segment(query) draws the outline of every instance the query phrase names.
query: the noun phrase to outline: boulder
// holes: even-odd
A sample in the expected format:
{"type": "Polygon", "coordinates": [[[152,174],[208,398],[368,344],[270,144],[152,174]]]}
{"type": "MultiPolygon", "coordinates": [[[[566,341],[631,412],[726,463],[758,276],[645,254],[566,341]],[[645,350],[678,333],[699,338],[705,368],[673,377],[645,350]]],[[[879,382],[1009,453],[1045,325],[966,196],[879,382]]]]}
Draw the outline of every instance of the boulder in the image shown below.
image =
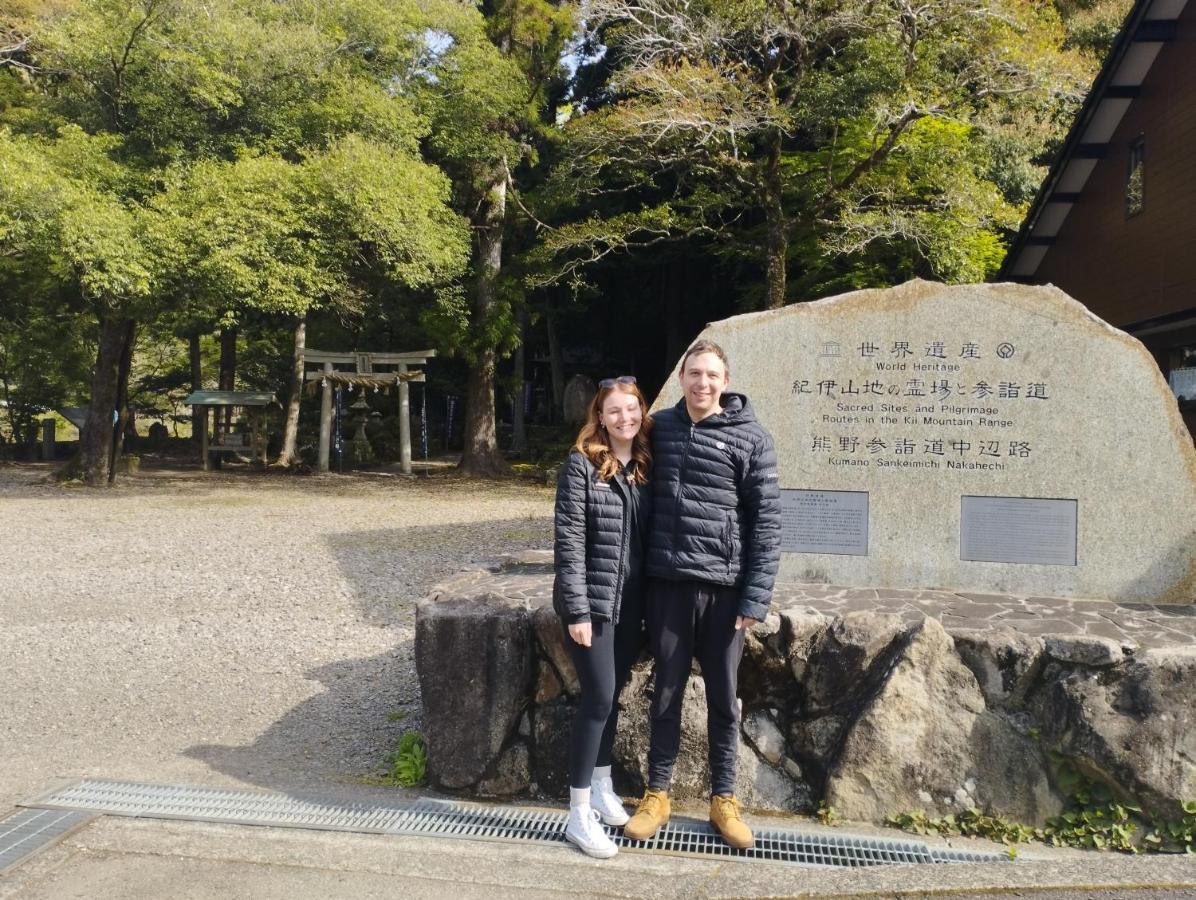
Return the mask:
{"type": "Polygon", "coordinates": [[[580,424],[585,422],[589,406],[597,392],[597,387],[593,379],[581,374],[570,376],[564,388],[562,404],[564,420],[569,424],[580,424]]]}
{"type": "Polygon", "coordinates": [[[1022,634],[1009,626],[986,630],[965,630],[952,632],[956,650],[962,661],[969,667],[977,681],[987,704],[996,708],[1013,708],[1020,705],[1041,664],[1044,642],[1041,638],[1022,634]]]}
{"type": "Polygon", "coordinates": [[[1180,803],[1196,796],[1196,713],[1192,713],[1192,697],[1196,695],[1196,646],[1148,650],[1128,664],[1096,672],[1053,665],[1032,703],[1045,744],[1073,761],[1088,774],[1106,782],[1119,794],[1174,819],[1181,814],[1180,803]]]}
{"type": "Polygon", "coordinates": [[[577,696],[580,688],[575,668],[565,644],[568,639],[560,618],[549,605],[533,610],[533,623],[540,652],[551,664],[564,690],[572,696],[577,696]]]}
{"type": "Polygon", "coordinates": [[[527,745],[522,742],[515,742],[508,746],[498,759],[490,776],[480,781],[477,786],[477,793],[484,797],[508,797],[522,793],[530,787],[530,765],[527,745]]]}
{"type": "MultiPolygon", "coordinates": [[[[650,739],[649,707],[651,702],[653,678],[650,666],[642,666],[634,670],[620,697],[620,718],[613,753],[630,779],[630,787],[634,793],[641,792],[648,782],[647,756],[650,739]]],[[[673,773],[672,794],[679,799],[700,799],[709,795],[710,779],[707,761],[706,697],[704,683],[700,676],[690,674],[682,705],[682,732],[680,749],[673,773]]]]}
{"type": "Polygon", "coordinates": [[[894,643],[906,633],[906,627],[899,616],[876,612],[854,611],[834,620],[830,628],[821,631],[821,639],[812,650],[817,663],[807,667],[803,684],[806,699],[805,716],[813,717],[839,709],[856,705],[874,689],[874,683],[888,667],[894,643]]]}
{"type": "Polygon", "coordinates": [[[955,654],[952,640],[935,619],[926,619],[913,632],[885,673],[882,684],[846,732],[825,787],[826,802],[845,818],[876,821],[895,811],[921,809],[936,817],[974,807],[1026,823],[1040,823],[1062,808],[1050,786],[1044,756],[1036,743],[987,707],[975,678],[955,654]]]}
{"type": "Polygon", "coordinates": [[[1052,658],[1065,662],[1094,667],[1105,667],[1114,665],[1123,660],[1124,652],[1121,642],[1107,638],[1096,636],[1061,636],[1049,635],[1044,638],[1046,651],[1052,658]]]}
{"type": "MultiPolygon", "coordinates": [[[[844,819],[874,821],[919,808],[936,816],[973,808],[1032,825],[1059,811],[1062,797],[1051,786],[1050,751],[1149,811],[1172,819],[1196,793],[1196,716],[1189,711],[1196,688],[1196,617],[1132,606],[1093,618],[1090,603],[926,592],[869,597],[849,589],[781,584],[776,613],[748,632],[740,675],[742,714],[736,791],[748,808],[807,812],[826,802],[844,819]],[[931,614],[938,609],[950,627],[931,614]]],[[[543,554],[528,555],[455,577],[436,588],[417,612],[416,655],[433,785],[490,796],[536,795],[562,801],[567,795],[569,742],[578,686],[560,622],[550,608],[552,576],[543,554]]],[[[612,758],[616,786],[625,797],[640,794],[646,781],[653,674],[650,659],[638,663],[618,700],[621,712],[612,758]]],[[[677,800],[704,802],[710,792],[704,680],[694,665],[682,706],[682,739],[672,787],[677,800]]]]}
{"type": "MultiPolygon", "coordinates": [[[[1196,449],[1160,366],[1139,340],[1109,325],[1056,287],[998,283],[949,285],[914,280],[899,286],[859,291],[711,322],[698,337],[718,342],[734,364],[733,389],[747,395],[760,422],[774,438],[782,500],[793,514],[782,529],[781,581],[843,585],[876,591],[946,587],[969,592],[1189,605],[1196,597],[1196,449]],[[1102,372],[1115,386],[1095,409],[1087,372],[1102,372]]],[[[654,413],[681,399],[680,381],[670,375],[652,404],[654,413]]]]}
{"type": "Polygon", "coordinates": [[[501,752],[529,700],[534,664],[531,616],[526,608],[513,606],[487,594],[481,597],[421,604],[417,612],[415,648],[429,758],[428,774],[433,783],[446,788],[462,788],[475,784],[501,752]],[[445,661],[451,661],[452,678],[443,677],[445,661]]]}
{"type": "Polygon", "coordinates": [[[534,784],[538,792],[551,797],[567,797],[569,787],[569,751],[572,726],[577,706],[566,697],[562,696],[546,704],[534,708],[532,724],[533,744],[532,760],[534,784]]]}

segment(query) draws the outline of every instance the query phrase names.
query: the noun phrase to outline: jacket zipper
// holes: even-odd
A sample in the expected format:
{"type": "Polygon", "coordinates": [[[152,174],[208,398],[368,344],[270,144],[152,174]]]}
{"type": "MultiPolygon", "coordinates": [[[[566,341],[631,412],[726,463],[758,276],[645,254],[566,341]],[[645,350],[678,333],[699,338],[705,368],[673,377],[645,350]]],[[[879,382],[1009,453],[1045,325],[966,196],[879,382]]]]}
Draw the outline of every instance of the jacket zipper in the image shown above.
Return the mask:
{"type": "Polygon", "coordinates": [[[677,502],[674,517],[674,522],[672,540],[672,551],[674,555],[674,566],[677,552],[677,542],[678,538],[682,495],[690,452],[694,438],[695,424],[691,422],[689,429],[689,439],[686,446],[679,472],[679,478],[677,502]]]}
{"type": "MultiPolygon", "coordinates": [[[[612,612],[611,621],[612,625],[616,625],[621,605],[621,597],[625,571],[629,537],[629,518],[630,488],[625,482],[620,485],[623,496],[622,543],[619,564],[619,572],[612,604],[612,612]]],[[[616,480],[621,476],[615,475],[616,480]]]]}

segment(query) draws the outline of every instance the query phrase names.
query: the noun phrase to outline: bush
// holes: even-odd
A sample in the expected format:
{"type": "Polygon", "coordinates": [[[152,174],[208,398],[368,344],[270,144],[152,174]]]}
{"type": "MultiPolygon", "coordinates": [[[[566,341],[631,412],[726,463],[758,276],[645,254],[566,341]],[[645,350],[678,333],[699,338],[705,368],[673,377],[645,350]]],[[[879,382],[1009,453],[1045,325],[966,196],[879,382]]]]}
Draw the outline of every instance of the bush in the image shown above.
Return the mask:
{"type": "Polygon", "coordinates": [[[389,767],[388,778],[401,786],[412,787],[422,785],[426,778],[427,755],[425,742],[421,733],[417,731],[407,731],[400,738],[397,749],[391,753],[388,759],[389,767]]]}

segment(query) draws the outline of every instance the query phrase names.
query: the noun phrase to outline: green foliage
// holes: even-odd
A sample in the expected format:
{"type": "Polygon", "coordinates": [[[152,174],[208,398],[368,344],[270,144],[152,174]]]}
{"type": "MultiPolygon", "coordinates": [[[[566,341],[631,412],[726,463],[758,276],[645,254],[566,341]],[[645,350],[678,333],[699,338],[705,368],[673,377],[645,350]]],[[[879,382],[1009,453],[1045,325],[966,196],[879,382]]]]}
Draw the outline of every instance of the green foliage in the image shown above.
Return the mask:
{"type": "Polygon", "coordinates": [[[1055,4],[1066,29],[1068,45],[1093,56],[1100,57],[1109,49],[1125,17],[1132,5],[1132,0],[1055,0],[1055,4]]]}
{"type": "Polygon", "coordinates": [[[1035,829],[997,817],[986,815],[973,807],[960,813],[937,818],[930,817],[922,810],[893,815],[886,818],[886,824],[919,834],[928,835],[960,835],[972,837],[983,837],[1006,844],[1015,844],[1029,840],[1037,835],[1035,829]]]}
{"type": "Polygon", "coordinates": [[[1011,845],[1033,840],[1059,846],[1138,853],[1143,851],[1196,852],[1196,802],[1188,801],[1182,804],[1182,816],[1174,821],[1144,814],[1140,806],[1119,801],[1105,784],[1091,778],[1069,760],[1053,753],[1051,759],[1056,786],[1067,798],[1065,811],[1038,828],[983,814],[979,810],[971,809],[957,815],[933,818],[921,810],[892,815],[886,818],[886,824],[919,834],[956,835],[983,837],[1011,845]]]}
{"type": "MultiPolygon", "coordinates": [[[[1021,211],[1005,201],[997,187],[987,176],[992,161],[977,127],[928,117],[911,124],[901,145],[840,194],[837,220],[821,240],[822,246],[844,255],[857,255],[875,242],[885,242],[891,249],[904,244],[912,255],[924,259],[932,277],[949,283],[985,281],[999,269],[1005,250],[1001,235],[1019,224],[1021,211]]],[[[874,139],[867,123],[853,123],[840,134],[840,146],[833,154],[826,149],[815,154],[814,168],[836,166],[835,157],[862,158],[874,139]],[[855,145],[855,152],[842,149],[855,145]]]]}
{"type": "MultiPolygon", "coordinates": [[[[996,270],[1004,254],[1004,239],[1017,225],[1043,171],[1031,162],[1064,125],[1057,113],[1079,97],[1092,65],[1067,49],[1065,29],[1053,7],[1010,0],[964,0],[906,10],[865,2],[766,3],[761,0],[717,0],[677,9],[657,1],[598,0],[588,18],[594,41],[607,51],[595,65],[608,73],[566,123],[564,153],[543,193],[561,227],[538,250],[536,283],[569,282],[613,253],[642,251],[667,239],[677,242],[713,237],[713,252],[737,267],[778,257],[790,274],[789,299],[802,299],[865,284],[891,283],[915,275],[951,281],[982,281],[996,270]],[[666,208],[672,217],[661,231],[629,227],[646,210],[666,208]]],[[[740,295],[749,306],[765,295],[749,288],[740,295]]]]}
{"type": "MultiPolygon", "coordinates": [[[[35,306],[44,316],[129,317],[156,335],[195,332],[260,316],[295,317],[324,306],[343,314],[362,311],[369,293],[436,288],[462,275],[469,255],[468,223],[452,209],[451,183],[425,156],[435,98],[448,87],[468,92],[472,85],[434,77],[427,65],[436,17],[472,22],[473,43],[489,47],[477,10],[452,0],[429,4],[415,0],[294,0],[265,4],[241,0],[79,0],[62,4],[29,3],[18,18],[32,74],[18,78],[0,69],[0,283],[25,305],[0,303],[0,334],[35,306]]],[[[34,360],[31,346],[6,342],[11,369],[28,372],[34,360]]],[[[50,395],[25,374],[25,391],[50,403],[50,395]]]]}
{"type": "Polygon", "coordinates": [[[836,823],[837,817],[834,808],[822,802],[816,811],[816,815],[820,822],[825,825],[832,825],[836,823]]]}
{"type": "Polygon", "coordinates": [[[1050,756],[1055,782],[1058,788],[1067,798],[1066,808],[1062,814],[1049,820],[1041,833],[1044,839],[1055,845],[1119,850],[1136,852],[1137,846],[1133,836],[1139,830],[1141,807],[1118,802],[1106,785],[1091,778],[1069,760],[1053,752],[1050,756]]]}
{"type": "MultiPolygon", "coordinates": [[[[95,353],[87,344],[82,323],[77,317],[51,314],[38,304],[22,304],[18,299],[8,309],[0,299],[0,400],[6,401],[0,416],[0,439],[22,444],[35,438],[38,418],[59,407],[80,404],[79,387],[86,383],[95,353]]],[[[6,292],[0,276],[0,297],[6,292]]]]}
{"type": "Polygon", "coordinates": [[[1196,853],[1196,801],[1185,801],[1181,805],[1183,815],[1177,820],[1156,822],[1152,830],[1143,839],[1148,849],[1182,852],[1190,854],[1196,853]]]}
{"type": "Polygon", "coordinates": [[[424,783],[426,776],[427,757],[425,740],[419,731],[407,731],[401,736],[397,747],[388,758],[389,771],[386,778],[401,786],[408,787],[420,786],[424,783]]]}
{"type": "Polygon", "coordinates": [[[66,126],[56,142],[0,130],[0,255],[7,256],[6,267],[10,272],[21,270],[32,280],[50,278],[73,292],[78,299],[93,302],[100,308],[134,308],[149,298],[152,282],[152,260],[144,239],[147,222],[142,209],[125,201],[120,190],[121,175],[108,156],[112,143],[105,138],[88,136],[75,126],[66,126]]]}

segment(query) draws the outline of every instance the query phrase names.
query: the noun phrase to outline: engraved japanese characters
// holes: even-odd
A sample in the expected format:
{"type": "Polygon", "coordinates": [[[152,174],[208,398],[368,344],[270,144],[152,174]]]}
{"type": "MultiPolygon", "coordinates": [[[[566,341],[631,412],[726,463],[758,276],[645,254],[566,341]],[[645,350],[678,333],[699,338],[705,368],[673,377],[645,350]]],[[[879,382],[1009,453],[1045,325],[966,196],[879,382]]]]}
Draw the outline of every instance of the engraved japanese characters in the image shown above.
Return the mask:
{"type": "MultiPolygon", "coordinates": [[[[1196,454],[1169,389],[1153,360],[1137,340],[1113,328],[1055,288],[1004,284],[952,286],[916,280],[891,289],[862,291],[712,323],[701,335],[723,345],[731,360],[731,389],[747,394],[777,443],[784,514],[782,578],[794,581],[1088,597],[1129,601],[1189,603],[1196,599],[1196,454]]],[[[675,402],[680,394],[674,377],[666,385],[656,405],[675,402]]]]}

